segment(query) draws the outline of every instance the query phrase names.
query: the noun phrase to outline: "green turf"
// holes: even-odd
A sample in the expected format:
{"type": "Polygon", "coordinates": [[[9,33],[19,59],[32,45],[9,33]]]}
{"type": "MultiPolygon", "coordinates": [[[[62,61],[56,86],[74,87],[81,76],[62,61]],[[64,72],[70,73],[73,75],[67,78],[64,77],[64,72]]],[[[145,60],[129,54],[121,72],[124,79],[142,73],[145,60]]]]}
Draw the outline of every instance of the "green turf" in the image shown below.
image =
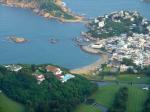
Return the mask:
{"type": "Polygon", "coordinates": [[[96,102],[97,102],[105,106],[110,107],[111,106],[115,95],[119,88],[119,86],[115,85],[110,85],[112,86],[107,86],[101,87],[96,91],[98,92],[96,92],[90,97],[96,100],[96,102]]]}
{"type": "MultiPolygon", "coordinates": [[[[129,95],[127,103],[127,112],[141,112],[141,111],[143,107],[144,101],[146,100],[147,94],[148,92],[145,90],[141,90],[143,89],[135,86],[129,86],[128,84],[129,91],[129,95]]],[[[93,98],[97,101],[95,102],[97,102],[105,106],[110,107],[111,107],[116,93],[117,93],[118,89],[122,86],[114,85],[110,85],[108,86],[100,87],[97,92],[96,92],[90,97],[93,98]]]]}
{"type": "Polygon", "coordinates": [[[145,90],[140,89],[142,88],[135,87],[131,87],[130,85],[129,89],[129,93],[127,105],[127,112],[142,112],[142,108],[146,99],[147,95],[148,92],[145,90]]]}
{"type": "Polygon", "coordinates": [[[122,82],[129,82],[138,83],[142,83],[146,84],[150,83],[150,77],[142,75],[119,75],[118,78],[119,81],[122,82]],[[137,78],[140,77],[139,79],[137,78]]]}
{"type": "Polygon", "coordinates": [[[76,108],[75,112],[102,112],[100,110],[91,105],[82,104],[80,105],[76,108]]]}
{"type": "Polygon", "coordinates": [[[21,104],[17,103],[14,101],[5,96],[3,93],[0,93],[0,112],[24,112],[24,108],[21,104]]]}

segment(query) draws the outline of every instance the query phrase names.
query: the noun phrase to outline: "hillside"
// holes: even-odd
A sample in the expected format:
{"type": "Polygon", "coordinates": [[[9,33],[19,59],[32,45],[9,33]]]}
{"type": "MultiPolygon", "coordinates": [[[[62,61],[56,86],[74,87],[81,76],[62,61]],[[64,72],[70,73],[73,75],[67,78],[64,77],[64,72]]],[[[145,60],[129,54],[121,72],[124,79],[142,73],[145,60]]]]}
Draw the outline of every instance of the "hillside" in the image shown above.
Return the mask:
{"type": "MultiPolygon", "coordinates": [[[[82,77],[78,75],[69,74],[67,70],[65,69],[50,65],[9,65],[5,66],[0,66],[0,87],[1,93],[3,93],[8,97],[17,102],[23,104],[26,109],[26,112],[72,112],[78,104],[79,104],[84,101],[87,96],[91,95],[96,89],[96,85],[92,83],[85,78],[82,77]]],[[[0,111],[1,112],[1,108],[0,111]]]]}
{"type": "Polygon", "coordinates": [[[150,2],[150,0],[142,0],[145,2],[150,2]]]}

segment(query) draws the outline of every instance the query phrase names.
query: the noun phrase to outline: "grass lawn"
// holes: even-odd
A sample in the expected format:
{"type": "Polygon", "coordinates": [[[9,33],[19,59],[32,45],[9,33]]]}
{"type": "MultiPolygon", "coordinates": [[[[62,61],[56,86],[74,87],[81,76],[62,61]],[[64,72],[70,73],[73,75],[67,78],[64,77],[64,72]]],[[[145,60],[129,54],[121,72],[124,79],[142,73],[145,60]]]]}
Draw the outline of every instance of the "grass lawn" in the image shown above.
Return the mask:
{"type": "Polygon", "coordinates": [[[142,108],[147,97],[147,94],[148,92],[137,87],[129,87],[129,95],[127,105],[127,112],[142,112],[142,108]]]}
{"type": "Polygon", "coordinates": [[[114,98],[114,97],[120,86],[114,85],[110,85],[112,86],[107,86],[101,87],[90,97],[96,100],[96,102],[97,102],[107,107],[110,107],[112,105],[114,98]]]}
{"type": "Polygon", "coordinates": [[[100,112],[100,110],[91,105],[81,104],[81,106],[80,104],[74,112],[100,112]]]}
{"type": "Polygon", "coordinates": [[[14,101],[5,96],[3,93],[0,93],[0,112],[24,112],[24,107],[18,103],[17,103],[14,101]]]}
{"type": "Polygon", "coordinates": [[[126,74],[128,75],[120,75],[118,76],[118,80],[121,82],[128,82],[139,83],[143,83],[147,84],[150,83],[150,77],[142,75],[130,75],[126,74]],[[139,77],[141,78],[138,78],[139,77]]]}
{"type": "Polygon", "coordinates": [[[115,81],[116,80],[116,76],[112,75],[108,76],[104,76],[103,82],[104,81],[115,81]]]}

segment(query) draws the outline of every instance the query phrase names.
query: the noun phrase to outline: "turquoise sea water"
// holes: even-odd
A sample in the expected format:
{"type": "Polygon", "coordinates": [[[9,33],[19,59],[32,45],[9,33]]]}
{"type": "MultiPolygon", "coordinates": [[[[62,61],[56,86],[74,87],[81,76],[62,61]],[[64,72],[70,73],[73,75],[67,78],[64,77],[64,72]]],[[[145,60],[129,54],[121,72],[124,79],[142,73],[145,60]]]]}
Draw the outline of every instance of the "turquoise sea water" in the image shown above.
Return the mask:
{"type": "MultiPolygon", "coordinates": [[[[0,64],[17,63],[28,63],[28,64],[32,63],[36,64],[47,63],[51,63],[66,67],[67,68],[76,68],[92,63],[100,57],[85,53],[77,46],[75,44],[72,40],[73,37],[79,36],[81,31],[85,31],[86,29],[83,23],[61,23],[55,20],[48,20],[42,17],[38,16],[28,9],[24,9],[12,8],[0,5],[0,64]],[[29,42],[22,44],[17,44],[7,41],[7,36],[14,35],[23,37],[28,38],[29,42]],[[50,38],[56,38],[60,40],[57,44],[53,45],[50,44],[49,41],[50,38]]],[[[137,10],[141,12],[145,16],[150,19],[150,4],[143,3],[138,0],[64,0],[67,4],[69,8],[70,8],[75,12],[79,14],[85,14],[89,18],[93,18],[99,15],[103,15],[103,14],[118,10],[124,9],[133,10],[137,10]]]]}

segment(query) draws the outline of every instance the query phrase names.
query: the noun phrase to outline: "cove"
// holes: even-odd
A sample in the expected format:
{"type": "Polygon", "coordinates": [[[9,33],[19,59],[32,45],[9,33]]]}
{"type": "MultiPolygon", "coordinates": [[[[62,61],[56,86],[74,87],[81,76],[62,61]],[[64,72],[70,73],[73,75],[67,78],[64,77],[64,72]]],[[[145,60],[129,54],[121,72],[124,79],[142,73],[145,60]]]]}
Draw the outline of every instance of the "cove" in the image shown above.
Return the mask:
{"type": "Polygon", "coordinates": [[[30,10],[26,9],[12,8],[0,5],[0,59],[0,63],[3,64],[18,63],[33,64],[37,64],[50,63],[59,65],[70,69],[75,68],[77,68],[91,63],[97,60],[100,57],[91,55],[80,50],[80,48],[71,40],[75,37],[79,36],[81,31],[87,30],[84,26],[84,24],[78,23],[61,23],[55,20],[48,20],[35,14],[30,10]],[[26,38],[30,41],[29,42],[22,44],[18,44],[7,41],[7,37],[11,35],[14,35],[26,38]],[[56,44],[50,44],[49,41],[50,38],[56,38],[60,41],[56,44]]]}
{"type": "MultiPolygon", "coordinates": [[[[72,41],[73,38],[79,36],[81,31],[87,30],[83,23],[61,23],[55,20],[48,20],[35,14],[30,10],[26,9],[14,8],[7,7],[0,4],[0,64],[20,63],[29,64],[37,64],[50,63],[59,65],[71,69],[78,68],[92,63],[99,59],[99,56],[92,55],[81,51],[79,47],[72,41]],[[29,39],[29,42],[22,44],[17,44],[7,41],[7,36],[14,35],[23,37],[29,39]],[[60,40],[58,44],[52,45],[48,42],[50,38],[56,38],[60,40]]],[[[136,10],[140,12],[145,17],[150,19],[150,14],[149,12],[150,8],[150,4],[141,2],[141,0],[125,0],[127,1],[121,0],[81,0],[64,0],[69,8],[74,12],[78,14],[84,14],[88,18],[93,18],[97,16],[100,16],[113,11],[124,10],[136,10]]]]}

